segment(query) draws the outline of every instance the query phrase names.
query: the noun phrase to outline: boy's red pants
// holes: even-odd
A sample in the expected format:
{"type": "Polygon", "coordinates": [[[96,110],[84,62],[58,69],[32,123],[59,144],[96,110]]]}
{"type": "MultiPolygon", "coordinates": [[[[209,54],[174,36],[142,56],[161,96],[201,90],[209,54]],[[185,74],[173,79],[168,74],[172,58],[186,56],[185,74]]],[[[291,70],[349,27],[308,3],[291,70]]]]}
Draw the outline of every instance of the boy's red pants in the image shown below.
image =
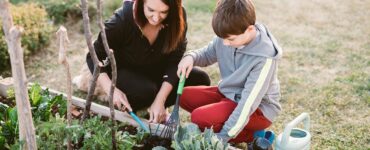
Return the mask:
{"type": "MultiPolygon", "coordinates": [[[[191,121],[199,126],[202,131],[206,128],[210,128],[213,126],[214,133],[220,132],[224,124],[227,120],[236,107],[237,103],[227,98],[220,93],[217,87],[213,86],[188,86],[190,87],[185,87],[182,95],[180,101],[180,106],[184,109],[191,113],[191,121]]],[[[236,138],[230,140],[229,142],[233,142],[237,143],[244,142],[253,142],[253,132],[264,129],[271,125],[271,123],[268,119],[264,117],[262,112],[258,108],[250,117],[249,122],[236,138]]]]}

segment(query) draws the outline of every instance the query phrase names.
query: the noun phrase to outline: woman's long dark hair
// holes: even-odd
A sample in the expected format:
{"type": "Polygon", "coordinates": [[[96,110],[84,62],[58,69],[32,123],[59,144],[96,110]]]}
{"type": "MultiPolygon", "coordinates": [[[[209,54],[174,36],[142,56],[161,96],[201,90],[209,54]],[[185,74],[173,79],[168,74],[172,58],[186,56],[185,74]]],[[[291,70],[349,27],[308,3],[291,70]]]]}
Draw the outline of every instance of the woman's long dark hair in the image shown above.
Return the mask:
{"type": "MultiPolygon", "coordinates": [[[[182,6],[182,0],[160,0],[169,7],[169,10],[167,18],[161,23],[168,27],[168,31],[165,36],[165,40],[163,48],[163,53],[169,53],[175,50],[182,40],[184,40],[185,24],[182,6]]],[[[144,0],[135,0],[134,17],[136,22],[140,27],[144,27],[148,22],[148,21],[145,16],[144,11],[144,0]]]]}

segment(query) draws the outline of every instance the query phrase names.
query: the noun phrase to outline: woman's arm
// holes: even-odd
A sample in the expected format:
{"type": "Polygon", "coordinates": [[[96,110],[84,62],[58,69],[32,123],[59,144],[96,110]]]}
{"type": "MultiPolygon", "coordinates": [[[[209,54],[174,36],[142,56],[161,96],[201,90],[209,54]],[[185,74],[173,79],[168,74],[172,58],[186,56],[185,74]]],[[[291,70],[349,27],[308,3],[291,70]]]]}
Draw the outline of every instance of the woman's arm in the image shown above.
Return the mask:
{"type": "MultiPolygon", "coordinates": [[[[125,94],[120,90],[117,88],[115,88],[113,98],[113,104],[117,106],[119,110],[122,110],[127,109],[128,111],[132,111],[132,109],[125,94]],[[123,104],[123,108],[122,106],[123,104]]],[[[98,78],[98,82],[103,88],[104,91],[108,96],[109,94],[112,82],[107,73],[101,73],[98,78]]]]}
{"type": "MultiPolygon", "coordinates": [[[[115,51],[118,51],[124,37],[123,36],[128,27],[127,24],[127,20],[124,18],[126,10],[122,7],[118,9],[110,19],[104,23],[105,27],[105,30],[108,42],[109,47],[115,51]]],[[[111,69],[110,65],[101,68],[101,72],[98,78],[98,83],[102,86],[105,93],[109,96],[110,89],[112,82],[108,75],[111,74],[111,69]]],[[[114,105],[116,105],[121,111],[122,109],[121,107],[123,103],[124,108],[126,108],[130,111],[132,111],[130,104],[128,102],[126,95],[122,91],[115,87],[113,98],[114,105]]],[[[100,61],[106,59],[107,55],[104,49],[100,33],[96,40],[95,39],[94,45],[95,51],[100,61]]],[[[90,54],[87,54],[86,61],[91,73],[93,73],[94,68],[94,64],[91,58],[90,54]]]]}

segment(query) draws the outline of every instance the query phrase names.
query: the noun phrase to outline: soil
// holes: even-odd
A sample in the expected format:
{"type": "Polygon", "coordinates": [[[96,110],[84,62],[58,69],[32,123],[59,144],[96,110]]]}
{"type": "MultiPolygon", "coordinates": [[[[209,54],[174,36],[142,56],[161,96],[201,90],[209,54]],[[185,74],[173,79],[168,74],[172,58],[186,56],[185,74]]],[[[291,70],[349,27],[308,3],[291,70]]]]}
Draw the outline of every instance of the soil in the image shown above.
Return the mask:
{"type": "Polygon", "coordinates": [[[131,125],[123,125],[119,127],[118,126],[118,131],[122,131],[122,132],[126,131],[130,134],[132,135],[136,135],[137,133],[137,128],[131,125]]]}
{"type": "Polygon", "coordinates": [[[10,107],[14,107],[15,105],[15,100],[11,100],[4,97],[0,96],[0,102],[9,106],[10,107]]]}
{"type": "Polygon", "coordinates": [[[157,146],[161,146],[167,148],[169,150],[174,150],[171,146],[172,140],[168,138],[164,138],[157,136],[151,135],[153,136],[150,136],[144,139],[142,143],[143,147],[135,147],[134,150],[144,150],[151,149],[157,146]]]}
{"type": "MultiPolygon", "coordinates": [[[[132,149],[137,150],[146,150],[154,148],[152,147],[160,146],[164,147],[170,150],[172,150],[171,146],[172,140],[168,138],[162,138],[158,136],[154,136],[152,135],[143,139],[142,143],[140,143],[132,149]]],[[[123,125],[118,128],[118,131],[122,131],[122,132],[126,131],[130,134],[132,135],[136,135],[137,133],[137,128],[131,125],[125,124],[127,125],[123,125]]]]}

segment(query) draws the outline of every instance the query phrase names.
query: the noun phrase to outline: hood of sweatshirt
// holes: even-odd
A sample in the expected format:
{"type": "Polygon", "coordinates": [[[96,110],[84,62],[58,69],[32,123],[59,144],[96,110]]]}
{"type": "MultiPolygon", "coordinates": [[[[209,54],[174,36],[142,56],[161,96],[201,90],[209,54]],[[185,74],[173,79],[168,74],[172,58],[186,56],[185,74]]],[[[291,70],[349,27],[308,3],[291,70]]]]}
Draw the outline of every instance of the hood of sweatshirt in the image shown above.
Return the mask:
{"type": "Polygon", "coordinates": [[[238,48],[238,52],[243,53],[249,55],[260,56],[269,58],[278,59],[282,57],[282,50],[280,46],[278,44],[276,40],[266,27],[262,24],[257,24],[255,25],[257,33],[256,36],[251,42],[244,46],[240,48],[238,48]]]}

